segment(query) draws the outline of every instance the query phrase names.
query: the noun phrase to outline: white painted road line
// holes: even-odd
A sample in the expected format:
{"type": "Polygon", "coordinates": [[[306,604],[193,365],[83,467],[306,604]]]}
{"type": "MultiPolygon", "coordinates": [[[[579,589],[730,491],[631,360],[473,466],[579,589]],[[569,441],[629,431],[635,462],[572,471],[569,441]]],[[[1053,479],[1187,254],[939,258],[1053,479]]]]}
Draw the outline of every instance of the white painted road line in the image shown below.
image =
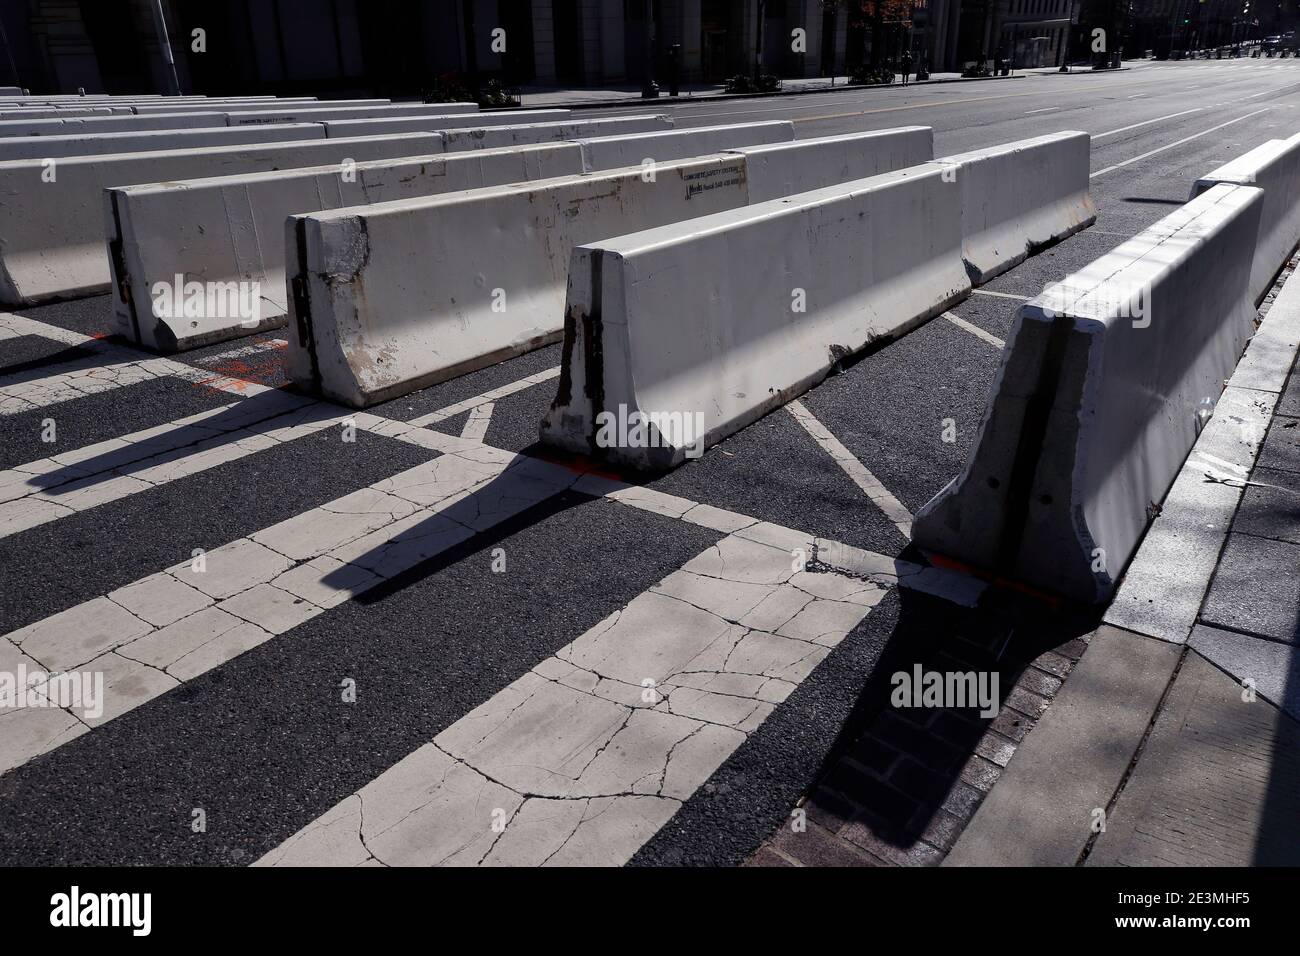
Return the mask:
{"type": "MultiPolygon", "coordinates": [[[[566,489],[582,476],[562,467],[476,444],[460,455],[444,455],[204,554],[5,635],[0,654],[8,648],[50,673],[76,669],[105,672],[104,715],[90,724],[98,726],[227,661],[381,582],[566,489]]],[[[69,709],[23,709],[3,716],[5,732],[0,735],[0,774],[69,739],[83,721],[69,709]]]]}
{"type": "Polygon", "coordinates": [[[1025,115],[1029,115],[1051,111],[1059,110],[1061,107],[1052,106],[1054,107],[1049,107],[1026,111],[1025,110],[1025,115]]]}
{"type": "Polygon", "coordinates": [[[905,538],[910,540],[912,515],[846,447],[797,399],[787,404],[786,409],[868,497],[890,520],[905,538]]]}
{"type": "Polygon", "coordinates": [[[974,294],[1020,301],[1027,301],[1033,297],[999,292],[980,289],[971,289],[974,294]]]}
{"type": "Polygon", "coordinates": [[[1095,178],[1178,146],[1255,116],[1270,110],[1266,107],[1189,136],[1094,172],[1090,174],[1090,178],[1095,178]]]}
{"type": "Polygon", "coordinates": [[[557,366],[529,376],[474,397],[462,401],[411,420],[409,424],[421,427],[448,419],[484,404],[497,401],[508,396],[559,377],[561,368],[557,366]]]}
{"type": "Polygon", "coordinates": [[[1133,124],[1120,128],[1091,135],[1093,140],[1107,137],[1156,123],[1202,111],[1203,108],[1194,108],[1133,124]]]}
{"type": "Polygon", "coordinates": [[[943,317],[953,324],[972,334],[999,349],[1004,348],[1006,344],[1004,340],[965,320],[950,312],[944,312],[943,317]]]}
{"type": "Polygon", "coordinates": [[[466,422],[461,431],[461,437],[469,440],[483,442],[490,425],[495,403],[487,402],[472,409],[466,422]]]}
{"type": "Polygon", "coordinates": [[[626,862],[817,667],[885,594],[883,587],[845,574],[794,570],[789,549],[747,538],[743,531],[731,534],[563,648],[257,861],[260,866],[620,865],[626,862]]]}

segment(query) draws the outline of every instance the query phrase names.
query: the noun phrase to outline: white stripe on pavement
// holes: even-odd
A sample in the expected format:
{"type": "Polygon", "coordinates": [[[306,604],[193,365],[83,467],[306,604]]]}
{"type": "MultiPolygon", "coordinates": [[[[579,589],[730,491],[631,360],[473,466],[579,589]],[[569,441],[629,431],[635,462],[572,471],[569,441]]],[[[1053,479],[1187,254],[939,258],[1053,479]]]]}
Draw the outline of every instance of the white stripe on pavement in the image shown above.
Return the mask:
{"type": "Polygon", "coordinates": [[[1020,301],[1027,301],[1033,297],[999,292],[980,289],[972,289],[973,293],[979,295],[1002,298],[1020,301]]]}
{"type": "Polygon", "coordinates": [[[786,409],[805,430],[831,457],[849,477],[886,516],[898,529],[903,536],[910,540],[912,515],[879,481],[797,398],[786,405],[786,409]]]}
{"type": "Polygon", "coordinates": [[[950,312],[946,312],[942,314],[948,321],[999,349],[1004,348],[1006,344],[1004,340],[969,322],[950,312]]]}
{"type": "Polygon", "coordinates": [[[352,493],[10,633],[0,640],[0,661],[18,655],[48,673],[73,669],[105,673],[104,712],[94,721],[58,708],[25,708],[0,715],[0,774],[61,743],[79,724],[100,725],[217,666],[555,494],[576,483],[582,476],[560,466],[475,444],[461,455],[444,455],[352,493]]]}
{"type": "Polygon", "coordinates": [[[1194,108],[1144,121],[1116,129],[1090,135],[1092,140],[1115,135],[1145,126],[1202,111],[1203,108],[1194,108]]]}
{"type": "Polygon", "coordinates": [[[1271,109],[1266,107],[1189,136],[1094,172],[1090,174],[1090,178],[1095,178],[1178,146],[1263,113],[1267,112],[1271,109]]]}
{"type": "Polygon", "coordinates": [[[490,426],[495,403],[490,401],[471,409],[469,416],[461,432],[461,437],[469,440],[483,442],[490,426]]]}
{"type": "Polygon", "coordinates": [[[411,420],[409,425],[424,426],[445,420],[484,404],[496,401],[550,380],[559,377],[561,370],[558,366],[525,377],[516,381],[411,420]]]}
{"type": "Polygon", "coordinates": [[[722,540],[547,659],[257,861],[259,866],[621,865],[629,859],[816,668],[885,594],[881,584],[825,568],[818,573],[794,569],[788,547],[754,539],[741,530],[722,540]]]}

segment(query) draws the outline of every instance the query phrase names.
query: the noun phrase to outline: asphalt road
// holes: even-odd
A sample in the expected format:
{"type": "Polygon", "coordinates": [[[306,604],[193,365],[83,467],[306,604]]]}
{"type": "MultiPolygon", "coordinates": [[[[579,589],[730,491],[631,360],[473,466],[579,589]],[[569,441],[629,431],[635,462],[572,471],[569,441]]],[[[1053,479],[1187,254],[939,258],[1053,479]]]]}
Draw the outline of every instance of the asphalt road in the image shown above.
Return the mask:
{"type": "MultiPolygon", "coordinates": [[[[0,863],[247,863],[260,859],[522,677],[728,536],[728,530],[570,490],[541,496],[505,520],[262,642],[143,693],[141,705],[77,736],[23,730],[31,751],[0,777],[0,863]],[[356,700],[344,702],[337,688],[355,680],[356,700]],[[204,810],[205,830],[192,827],[196,809],[204,810]]],[[[1196,177],[1265,141],[1300,131],[1300,60],[1249,60],[1140,64],[1124,71],[667,106],[680,127],[791,118],[801,138],[916,124],[933,126],[937,156],[1067,129],[1091,133],[1096,225],[996,279],[953,311],[962,324],[942,317],[854,360],[800,402],[907,511],[913,513],[957,473],[970,451],[1016,305],[1147,227],[1185,200],[1196,177]]],[[[363,429],[348,443],[327,428],[116,493],[111,499],[0,537],[0,635],[33,626],[208,551],[440,458],[440,451],[363,429]]],[[[883,653],[926,620],[925,598],[912,603],[907,621],[895,587],[759,722],[717,758],[667,819],[646,825],[613,862],[730,864],[742,861],[782,820],[816,775],[883,653]]],[[[648,487],[656,491],[882,555],[908,555],[906,537],[789,410],[780,409],[648,487]]],[[[212,410],[239,397],[166,375],[0,417],[0,468],[11,468],[212,410]],[[55,448],[40,438],[49,418],[58,424],[55,448]]],[[[466,434],[510,452],[528,452],[554,392],[554,379],[490,399],[486,393],[558,365],[558,348],[547,348],[371,409],[384,419],[408,422],[477,398],[426,427],[448,437],[466,434]]],[[[0,341],[0,385],[39,379],[69,360],[103,364],[103,354],[29,329],[0,341]]],[[[273,335],[182,355],[194,368],[274,387],[283,384],[273,335]]],[[[19,311],[48,327],[97,337],[108,327],[106,298],[19,311]]],[[[123,692],[150,681],[132,673],[123,692]]]]}

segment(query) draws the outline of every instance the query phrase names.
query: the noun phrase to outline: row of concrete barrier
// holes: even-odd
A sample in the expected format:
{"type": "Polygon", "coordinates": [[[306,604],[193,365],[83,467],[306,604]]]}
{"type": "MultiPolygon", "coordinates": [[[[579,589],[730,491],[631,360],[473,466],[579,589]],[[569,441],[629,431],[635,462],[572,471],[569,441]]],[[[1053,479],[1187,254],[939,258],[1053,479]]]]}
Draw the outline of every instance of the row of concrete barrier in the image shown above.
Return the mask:
{"type": "Polygon", "coordinates": [[[966,297],[971,288],[1020,262],[1033,251],[1072,234],[1096,219],[1088,187],[1089,136],[1068,132],[951,157],[758,205],[591,244],[575,251],[565,316],[564,357],[559,394],[542,428],[543,441],[645,471],[676,466],[690,453],[712,445],[819,382],[842,359],[882,339],[899,336],[966,297]],[[675,424],[687,413],[703,417],[692,432],[673,434],[654,424],[638,445],[606,443],[600,422],[608,415],[675,424]],[[744,268],[750,262],[763,262],[762,271],[744,268]]]}
{"type": "MultiPolygon", "coordinates": [[[[0,113],[0,138],[49,136],[62,137],[75,134],[134,132],[144,130],[187,129],[277,125],[385,118],[433,116],[511,116],[522,110],[495,114],[480,114],[475,103],[394,104],[381,100],[364,100],[341,106],[310,101],[269,104],[264,102],[254,103],[188,106],[174,110],[145,108],[130,115],[33,117],[0,113]]],[[[556,115],[567,115],[569,110],[548,111],[556,115]]]]}
{"type": "Polygon", "coordinates": [[[558,340],[564,328],[566,278],[572,250],[588,241],[673,223],[705,221],[698,218],[924,162],[932,157],[932,130],[912,128],[733,149],[722,153],[605,172],[292,217],[290,227],[293,328],[286,357],[290,375],[297,383],[347,404],[362,407],[469,371],[558,340]]]}
{"type": "Polygon", "coordinates": [[[790,141],[795,133],[789,120],[575,140],[567,142],[360,163],[344,173],[335,165],[112,188],[104,193],[119,330],[141,344],[170,352],[284,324],[287,308],[284,244],[278,240],[290,215],[458,192],[490,186],[549,179],[641,164],[646,157],[669,161],[731,147],[790,141]],[[223,283],[252,282],[260,289],[259,315],[236,322],[232,317],[209,316],[203,321],[153,316],[151,290],[179,275],[190,281],[223,283]]]}
{"type": "Polygon", "coordinates": [[[1300,242],[1300,136],[1268,142],[1197,181],[1185,206],[1020,308],[986,412],[975,452],[960,475],[917,514],[913,539],[923,548],[1090,604],[1107,601],[1190,451],[1206,415],[1213,408],[1254,330],[1255,310],[1300,242]]]}
{"type": "Polygon", "coordinates": [[[329,121],[307,121],[283,124],[239,126],[206,126],[39,136],[13,136],[0,139],[0,162],[36,158],[64,158],[73,156],[244,144],[260,142],[280,142],[417,132],[465,130],[466,145],[452,148],[482,148],[471,140],[485,138],[486,134],[473,135],[480,130],[566,122],[571,114],[567,109],[488,114],[470,113],[443,115],[437,114],[329,121]]]}
{"type": "Polygon", "coordinates": [[[103,191],[108,187],[293,168],[437,154],[671,129],[671,119],[660,114],[563,122],[334,139],[320,139],[207,148],[176,149],[61,158],[51,162],[40,159],[0,162],[0,305],[27,305],[107,291],[110,275],[103,228],[103,191]]]}

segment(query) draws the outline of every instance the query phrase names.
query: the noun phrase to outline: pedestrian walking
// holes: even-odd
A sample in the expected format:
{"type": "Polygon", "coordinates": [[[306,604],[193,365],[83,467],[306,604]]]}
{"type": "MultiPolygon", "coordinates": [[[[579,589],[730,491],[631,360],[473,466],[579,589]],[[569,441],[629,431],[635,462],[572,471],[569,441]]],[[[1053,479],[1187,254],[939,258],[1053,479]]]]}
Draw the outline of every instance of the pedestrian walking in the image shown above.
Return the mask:
{"type": "Polygon", "coordinates": [[[912,69],[913,63],[910,51],[905,50],[900,60],[900,68],[902,76],[902,85],[907,85],[908,79],[912,69]]]}

